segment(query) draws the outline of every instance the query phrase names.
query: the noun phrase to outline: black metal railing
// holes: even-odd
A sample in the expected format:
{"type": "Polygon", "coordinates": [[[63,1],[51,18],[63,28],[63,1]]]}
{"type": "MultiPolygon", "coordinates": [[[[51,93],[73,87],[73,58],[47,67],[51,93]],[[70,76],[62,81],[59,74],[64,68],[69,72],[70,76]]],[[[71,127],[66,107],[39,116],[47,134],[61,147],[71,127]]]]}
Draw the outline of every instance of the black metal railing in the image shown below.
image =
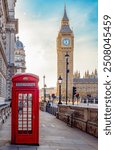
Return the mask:
{"type": "Polygon", "coordinates": [[[4,122],[5,123],[6,120],[10,114],[11,110],[10,105],[8,104],[0,104],[0,128],[4,122]]]}

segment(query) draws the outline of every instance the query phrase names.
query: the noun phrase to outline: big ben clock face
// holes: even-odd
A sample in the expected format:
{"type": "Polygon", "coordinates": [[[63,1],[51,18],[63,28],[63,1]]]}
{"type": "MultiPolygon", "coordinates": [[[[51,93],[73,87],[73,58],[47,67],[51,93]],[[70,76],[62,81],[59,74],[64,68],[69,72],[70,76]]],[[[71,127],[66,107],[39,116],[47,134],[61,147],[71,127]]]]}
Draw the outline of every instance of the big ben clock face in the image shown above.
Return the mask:
{"type": "Polygon", "coordinates": [[[70,39],[68,38],[64,38],[62,41],[64,46],[69,46],[70,44],[70,39]]]}

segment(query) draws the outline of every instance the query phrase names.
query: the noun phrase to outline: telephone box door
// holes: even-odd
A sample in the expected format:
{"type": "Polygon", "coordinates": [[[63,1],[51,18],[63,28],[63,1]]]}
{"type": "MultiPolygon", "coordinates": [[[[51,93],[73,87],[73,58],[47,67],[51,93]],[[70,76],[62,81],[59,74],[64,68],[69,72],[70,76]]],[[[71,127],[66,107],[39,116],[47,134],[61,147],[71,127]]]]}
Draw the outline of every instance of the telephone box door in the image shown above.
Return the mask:
{"type": "Polygon", "coordinates": [[[36,95],[36,91],[16,91],[16,102],[17,106],[16,104],[17,109],[15,109],[19,112],[17,112],[16,121],[17,126],[16,137],[16,143],[22,143],[29,144],[32,140],[34,145],[34,141],[35,143],[37,142],[33,140],[38,138],[34,136],[38,135],[36,134],[35,133],[39,130],[35,127],[39,127],[37,126],[38,124],[38,118],[36,118],[36,117],[38,113],[37,111],[38,111],[37,105],[35,104],[35,100],[34,100],[36,95]]]}

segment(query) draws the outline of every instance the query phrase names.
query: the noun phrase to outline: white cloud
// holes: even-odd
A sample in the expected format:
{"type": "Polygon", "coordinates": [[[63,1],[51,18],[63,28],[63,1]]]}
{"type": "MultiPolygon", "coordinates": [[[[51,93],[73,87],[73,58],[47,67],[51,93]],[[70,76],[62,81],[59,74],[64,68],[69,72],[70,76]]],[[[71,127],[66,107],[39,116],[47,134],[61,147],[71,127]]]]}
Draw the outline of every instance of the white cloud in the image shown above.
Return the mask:
{"type": "MultiPolygon", "coordinates": [[[[46,77],[48,86],[54,86],[57,84],[55,83],[56,77],[56,37],[58,32],[57,31],[57,26],[55,23],[55,19],[56,18],[43,21],[45,20],[33,20],[33,21],[25,15],[21,16],[23,15],[21,13],[17,14],[17,15],[19,19],[19,30],[20,40],[24,43],[25,47],[26,55],[26,60],[27,72],[31,72],[37,74],[38,76],[39,74],[41,81],[43,76],[45,73],[46,77]]],[[[42,84],[41,82],[40,87],[42,84]]]]}
{"type": "MultiPolygon", "coordinates": [[[[57,53],[56,46],[56,40],[58,32],[60,28],[60,24],[61,20],[59,22],[59,17],[58,15],[56,19],[56,15],[54,13],[54,17],[47,19],[39,19],[39,15],[37,16],[30,16],[25,12],[17,10],[17,14],[16,15],[18,19],[19,17],[19,32],[20,40],[24,43],[25,47],[26,55],[26,60],[27,72],[31,72],[36,74],[40,76],[40,86],[41,88],[43,84],[42,81],[43,75],[46,75],[46,83],[48,87],[51,86],[56,86],[56,80],[57,74],[56,76],[57,68],[56,69],[57,65],[56,51],[57,53]]],[[[72,26],[76,33],[75,38],[74,59],[74,71],[79,70],[83,73],[87,69],[91,70],[95,69],[96,66],[97,68],[97,48],[91,43],[92,35],[79,35],[79,38],[76,32],[83,29],[81,28],[85,28],[87,20],[88,14],[77,14],[77,19],[75,19],[76,14],[73,10],[69,16],[69,19],[71,16],[70,22],[70,26],[72,26]]]]}

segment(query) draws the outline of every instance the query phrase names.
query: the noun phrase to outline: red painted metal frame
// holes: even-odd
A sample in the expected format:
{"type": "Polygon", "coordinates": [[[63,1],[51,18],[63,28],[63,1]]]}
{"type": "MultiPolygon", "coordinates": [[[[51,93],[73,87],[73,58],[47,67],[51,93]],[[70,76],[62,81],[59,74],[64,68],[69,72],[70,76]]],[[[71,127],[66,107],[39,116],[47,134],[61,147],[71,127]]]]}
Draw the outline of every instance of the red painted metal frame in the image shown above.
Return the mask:
{"type": "MultiPolygon", "coordinates": [[[[26,74],[20,74],[13,76],[12,81],[12,109],[11,126],[11,143],[14,144],[24,144],[39,145],[39,90],[38,85],[39,77],[35,75],[31,74],[30,74],[24,73],[26,74]],[[26,94],[32,94],[32,127],[32,131],[31,133],[27,132],[28,133],[22,132],[22,135],[18,130],[18,111],[19,107],[18,100],[18,95],[19,93],[26,94]],[[28,84],[29,85],[34,84],[34,86],[24,86],[24,84],[28,84]],[[18,84],[19,86],[16,85],[18,84]]],[[[22,121],[23,123],[23,120],[22,121]]]]}

